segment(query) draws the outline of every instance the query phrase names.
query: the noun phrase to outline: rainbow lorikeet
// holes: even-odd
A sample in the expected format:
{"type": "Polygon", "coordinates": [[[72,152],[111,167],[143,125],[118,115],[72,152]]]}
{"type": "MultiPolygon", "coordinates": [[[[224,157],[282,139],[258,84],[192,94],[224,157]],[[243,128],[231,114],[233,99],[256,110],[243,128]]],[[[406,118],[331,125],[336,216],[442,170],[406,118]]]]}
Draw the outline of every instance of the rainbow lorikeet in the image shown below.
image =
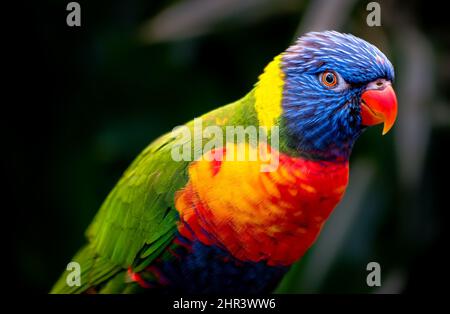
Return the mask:
{"type": "MultiPolygon", "coordinates": [[[[270,147],[269,152],[279,160],[272,171],[260,171],[264,160],[237,160],[222,158],[228,151],[243,146],[249,151],[258,149],[246,140],[240,144],[225,140],[223,147],[214,147],[208,150],[205,145],[200,146],[201,153],[193,160],[175,160],[173,150],[187,144],[190,152],[199,153],[195,143],[180,143],[177,131],[167,134],[154,141],[137,157],[108,196],[87,231],[88,243],[72,258],[81,268],[80,285],[66,284],[66,272],[53,287],[52,293],[133,293],[137,292],[252,293],[270,292],[294,262],[300,259],[316,239],[324,223],[345,192],[348,180],[349,158],[354,142],[368,126],[384,123],[383,135],[393,126],[397,113],[397,99],[391,84],[394,77],[393,66],[384,54],[373,45],[353,35],[328,31],[307,33],[269,63],[253,89],[242,99],[201,116],[203,127],[215,126],[222,130],[229,126],[279,127],[278,134],[269,133],[267,140],[279,135],[279,145],[270,147]]],[[[186,127],[192,131],[195,123],[189,122],[186,127]]]]}

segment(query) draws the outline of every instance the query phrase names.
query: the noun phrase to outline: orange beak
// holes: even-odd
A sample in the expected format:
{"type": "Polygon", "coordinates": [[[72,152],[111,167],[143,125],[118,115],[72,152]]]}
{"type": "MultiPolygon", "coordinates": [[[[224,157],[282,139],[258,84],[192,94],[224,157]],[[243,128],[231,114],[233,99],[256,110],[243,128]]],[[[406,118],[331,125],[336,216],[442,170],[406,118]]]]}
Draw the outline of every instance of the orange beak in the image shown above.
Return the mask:
{"type": "Polygon", "coordinates": [[[396,95],[391,85],[390,84],[381,89],[370,89],[363,92],[361,98],[361,109],[362,125],[366,126],[370,126],[382,123],[384,123],[384,126],[382,134],[385,135],[392,127],[396,119],[397,113],[397,100],[396,95]]]}

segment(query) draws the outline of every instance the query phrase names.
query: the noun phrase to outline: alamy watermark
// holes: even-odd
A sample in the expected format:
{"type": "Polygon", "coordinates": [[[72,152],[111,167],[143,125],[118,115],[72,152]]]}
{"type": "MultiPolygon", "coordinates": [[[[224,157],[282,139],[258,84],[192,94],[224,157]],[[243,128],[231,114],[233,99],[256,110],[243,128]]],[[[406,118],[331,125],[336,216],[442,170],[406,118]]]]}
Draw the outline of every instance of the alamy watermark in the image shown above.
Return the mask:
{"type": "Polygon", "coordinates": [[[367,4],[366,9],[366,10],[371,12],[367,15],[366,20],[367,25],[371,27],[376,26],[381,26],[381,7],[379,3],[374,1],[367,4]]]}
{"type": "Polygon", "coordinates": [[[66,18],[66,24],[70,27],[78,26],[79,28],[81,25],[81,7],[79,3],[77,2],[71,2],[67,4],[66,9],[69,12],[66,18]]]}
{"type": "Polygon", "coordinates": [[[366,267],[366,271],[370,271],[366,278],[366,282],[369,287],[373,287],[375,286],[380,287],[381,285],[381,267],[379,263],[375,262],[369,262],[366,267]]]}
{"type": "Polygon", "coordinates": [[[260,172],[271,172],[276,170],[279,164],[279,126],[272,126],[270,129],[263,126],[222,126],[212,125],[203,127],[203,122],[202,118],[195,118],[192,126],[185,125],[176,127],[172,130],[172,136],[177,139],[171,150],[171,156],[174,161],[193,161],[197,160],[218,161],[257,161],[261,163],[260,172]]]}
{"type": "Polygon", "coordinates": [[[81,268],[79,263],[77,262],[71,262],[67,265],[66,270],[70,272],[69,273],[66,277],[66,284],[70,287],[76,286],[80,286],[81,284],[81,268]]]}

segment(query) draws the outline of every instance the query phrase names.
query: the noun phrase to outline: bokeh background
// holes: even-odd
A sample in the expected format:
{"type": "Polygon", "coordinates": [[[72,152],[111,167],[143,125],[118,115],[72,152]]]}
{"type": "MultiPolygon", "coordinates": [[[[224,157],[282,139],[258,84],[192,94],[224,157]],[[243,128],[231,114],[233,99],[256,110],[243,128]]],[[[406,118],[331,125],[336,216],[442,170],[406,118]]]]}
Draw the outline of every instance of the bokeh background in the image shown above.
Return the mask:
{"type": "Polygon", "coordinates": [[[332,29],[352,33],[379,46],[395,65],[397,78],[395,84],[399,102],[398,122],[390,133],[382,138],[380,128],[369,129],[357,143],[352,156],[350,185],[344,200],[334,212],[316,244],[300,263],[296,264],[277,290],[282,293],[326,292],[337,293],[390,293],[439,291],[439,282],[447,282],[448,220],[448,155],[446,151],[450,143],[450,27],[444,8],[418,1],[380,1],[382,27],[369,27],[366,23],[368,1],[236,0],[135,0],[81,1],[82,26],[70,28],[66,24],[66,1],[38,1],[23,8],[23,33],[16,38],[21,45],[17,52],[16,77],[21,87],[9,107],[18,119],[7,135],[6,170],[12,174],[6,195],[12,204],[7,209],[15,213],[11,234],[13,287],[28,292],[47,293],[74,253],[84,242],[84,231],[109,191],[136,155],[157,136],[207,111],[235,100],[250,90],[266,64],[305,31],[332,29]],[[370,288],[366,285],[366,266],[371,260],[381,264],[382,287],[370,288]]]}

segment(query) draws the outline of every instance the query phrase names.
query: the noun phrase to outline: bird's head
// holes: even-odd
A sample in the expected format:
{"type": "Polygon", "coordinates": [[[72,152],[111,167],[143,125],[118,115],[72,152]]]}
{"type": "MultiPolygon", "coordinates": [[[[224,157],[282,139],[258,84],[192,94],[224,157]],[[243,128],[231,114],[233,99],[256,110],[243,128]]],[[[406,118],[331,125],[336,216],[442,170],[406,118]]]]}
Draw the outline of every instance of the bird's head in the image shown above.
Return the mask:
{"type": "Polygon", "coordinates": [[[391,84],[394,77],[394,70],[392,64],[382,52],[373,45],[352,35],[339,33],[334,31],[312,32],[299,38],[297,42],[280,55],[278,60],[283,79],[280,120],[288,139],[288,145],[306,157],[324,160],[348,159],[354,142],[364,129],[369,126],[384,123],[383,134],[387,133],[394,123],[397,113],[397,99],[391,84]]]}

